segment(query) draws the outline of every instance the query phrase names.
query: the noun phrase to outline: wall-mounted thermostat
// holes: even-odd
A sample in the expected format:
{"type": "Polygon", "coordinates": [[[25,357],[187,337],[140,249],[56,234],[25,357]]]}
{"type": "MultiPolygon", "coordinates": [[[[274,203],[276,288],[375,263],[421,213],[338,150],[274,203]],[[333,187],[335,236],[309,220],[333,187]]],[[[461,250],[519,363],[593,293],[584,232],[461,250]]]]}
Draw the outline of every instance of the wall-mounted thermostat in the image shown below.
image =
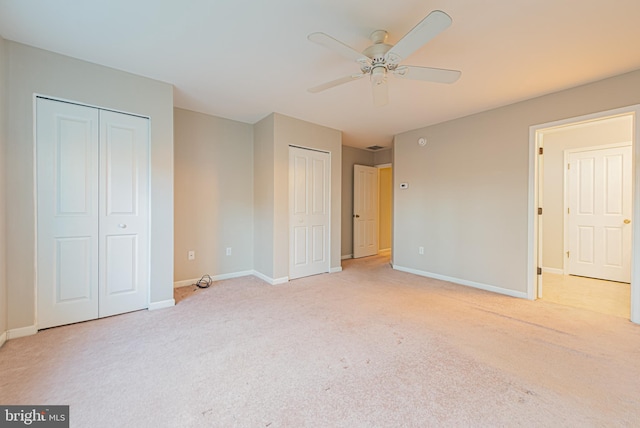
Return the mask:
{"type": "Polygon", "coordinates": [[[406,183],[400,183],[400,188],[403,189],[407,189],[409,185],[407,184],[409,183],[404,182],[406,183]]]}

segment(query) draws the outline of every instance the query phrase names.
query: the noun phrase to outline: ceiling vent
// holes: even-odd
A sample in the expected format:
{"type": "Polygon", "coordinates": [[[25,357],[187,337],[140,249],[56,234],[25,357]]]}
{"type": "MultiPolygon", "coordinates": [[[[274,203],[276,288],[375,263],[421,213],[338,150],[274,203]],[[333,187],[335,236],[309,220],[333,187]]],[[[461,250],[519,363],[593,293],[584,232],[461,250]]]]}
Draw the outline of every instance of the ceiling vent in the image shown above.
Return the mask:
{"type": "Polygon", "coordinates": [[[384,148],[383,146],[373,145],[374,146],[365,147],[369,150],[376,151],[384,148]]]}

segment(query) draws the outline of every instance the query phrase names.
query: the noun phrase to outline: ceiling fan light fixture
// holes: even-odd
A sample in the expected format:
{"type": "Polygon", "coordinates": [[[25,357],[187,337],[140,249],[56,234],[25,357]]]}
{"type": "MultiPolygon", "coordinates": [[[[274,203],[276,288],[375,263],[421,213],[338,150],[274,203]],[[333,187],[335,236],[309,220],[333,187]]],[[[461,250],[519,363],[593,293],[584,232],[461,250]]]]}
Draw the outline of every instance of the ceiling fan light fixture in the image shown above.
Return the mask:
{"type": "Polygon", "coordinates": [[[380,85],[385,83],[386,81],[386,69],[387,68],[382,65],[378,66],[374,66],[371,71],[370,77],[373,85],[380,85]]]}

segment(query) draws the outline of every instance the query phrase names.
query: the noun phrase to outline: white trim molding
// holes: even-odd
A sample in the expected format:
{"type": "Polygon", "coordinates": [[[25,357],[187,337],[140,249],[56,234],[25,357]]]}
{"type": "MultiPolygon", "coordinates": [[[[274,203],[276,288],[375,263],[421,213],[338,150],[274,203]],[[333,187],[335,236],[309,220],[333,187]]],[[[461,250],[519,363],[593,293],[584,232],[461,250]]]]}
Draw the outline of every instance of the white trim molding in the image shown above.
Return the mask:
{"type": "Polygon", "coordinates": [[[156,310],[163,309],[175,306],[175,300],[173,299],[168,299],[163,301],[155,302],[151,302],[149,305],[148,310],[151,311],[156,310]]]}
{"type": "Polygon", "coordinates": [[[341,260],[349,259],[353,258],[353,254],[346,254],[348,255],[343,255],[341,256],[341,260]]]}
{"type": "Polygon", "coordinates": [[[487,291],[514,297],[526,299],[528,297],[526,292],[521,292],[490,285],[475,282],[428,272],[400,266],[396,265],[393,265],[393,269],[417,275],[462,285],[484,290],[487,291]]]}
{"type": "Polygon", "coordinates": [[[562,269],[546,267],[543,267],[542,270],[543,273],[549,273],[553,274],[564,275],[564,270],[562,269]]]}
{"type": "MultiPolygon", "coordinates": [[[[214,282],[223,280],[236,278],[253,275],[255,271],[249,270],[247,271],[243,271],[231,273],[227,274],[215,275],[211,277],[214,282]]],[[[201,278],[192,279],[179,281],[174,282],[174,288],[177,288],[185,286],[195,285],[201,278]]]]}
{"type": "Polygon", "coordinates": [[[0,347],[2,347],[6,341],[7,339],[7,332],[2,332],[4,333],[0,334],[0,347]]]}
{"type": "Polygon", "coordinates": [[[330,269],[330,273],[337,273],[342,271],[342,267],[340,266],[336,267],[334,267],[330,269]]]}
{"type": "Polygon", "coordinates": [[[6,338],[7,340],[34,335],[38,332],[37,326],[33,325],[29,326],[15,329],[11,329],[6,332],[6,338]]]}
{"type": "Polygon", "coordinates": [[[255,270],[251,273],[258,278],[266,282],[271,285],[277,285],[289,282],[289,278],[287,277],[275,278],[276,279],[267,276],[255,270]]]}

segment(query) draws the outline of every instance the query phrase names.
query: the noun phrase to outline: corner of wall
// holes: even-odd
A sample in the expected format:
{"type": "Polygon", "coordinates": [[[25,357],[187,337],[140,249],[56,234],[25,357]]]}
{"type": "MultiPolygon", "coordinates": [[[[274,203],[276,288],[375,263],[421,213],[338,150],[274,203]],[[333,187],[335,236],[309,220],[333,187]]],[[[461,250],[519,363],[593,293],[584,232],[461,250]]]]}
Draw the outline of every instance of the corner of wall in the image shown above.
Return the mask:
{"type": "Polygon", "coordinates": [[[7,135],[6,128],[6,92],[7,84],[6,80],[7,72],[7,58],[5,46],[5,41],[0,35],[0,347],[6,341],[8,321],[7,316],[8,309],[6,275],[6,242],[5,231],[6,227],[5,218],[5,176],[6,172],[5,163],[5,143],[7,135]]]}

